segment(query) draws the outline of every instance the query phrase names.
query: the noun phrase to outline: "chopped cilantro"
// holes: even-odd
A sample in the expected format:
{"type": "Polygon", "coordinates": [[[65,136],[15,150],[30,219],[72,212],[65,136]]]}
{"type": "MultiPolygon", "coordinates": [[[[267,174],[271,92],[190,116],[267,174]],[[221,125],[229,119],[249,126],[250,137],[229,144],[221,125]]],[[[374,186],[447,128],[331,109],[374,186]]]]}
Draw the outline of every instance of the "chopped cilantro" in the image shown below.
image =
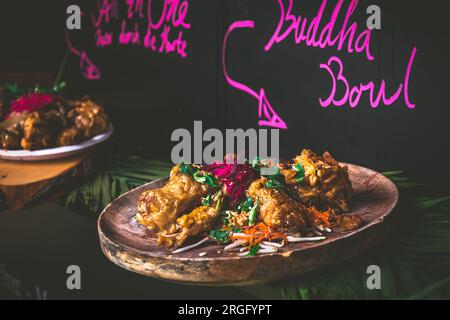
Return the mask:
{"type": "Polygon", "coordinates": [[[230,241],[229,236],[230,232],[227,230],[222,230],[218,229],[216,230],[211,230],[209,234],[209,236],[210,238],[215,240],[222,244],[224,244],[230,241]]]}
{"type": "Polygon", "coordinates": [[[260,245],[258,244],[254,245],[250,248],[248,255],[247,253],[247,256],[255,256],[258,252],[260,248],[260,245]]]}
{"type": "Polygon", "coordinates": [[[218,183],[217,179],[214,178],[212,174],[204,172],[203,171],[196,168],[191,164],[187,164],[183,162],[181,162],[179,166],[179,170],[182,174],[190,176],[196,181],[203,184],[206,184],[213,188],[217,188],[218,187],[218,183]]]}
{"type": "Polygon", "coordinates": [[[296,176],[295,177],[297,183],[302,183],[304,181],[305,173],[303,166],[302,167],[301,163],[298,163],[294,165],[293,164],[292,169],[297,172],[296,176]]]}
{"type": "Polygon", "coordinates": [[[194,169],[192,165],[193,164],[187,164],[183,162],[181,162],[179,166],[179,171],[183,174],[190,176],[192,176],[194,173],[194,169]]]}
{"type": "Polygon", "coordinates": [[[242,232],[242,228],[236,228],[232,230],[232,233],[241,233],[242,232]]]}
{"type": "Polygon", "coordinates": [[[281,189],[285,187],[285,185],[283,183],[276,179],[273,179],[269,178],[266,183],[265,187],[269,189],[281,189]]]}
{"type": "Polygon", "coordinates": [[[246,212],[250,211],[253,206],[254,206],[254,202],[252,198],[251,197],[247,197],[247,199],[239,204],[236,209],[239,213],[242,212],[246,212]]]}
{"type": "Polygon", "coordinates": [[[273,175],[266,175],[264,176],[267,180],[265,187],[269,189],[282,189],[285,187],[284,178],[279,169],[278,167],[276,171],[273,175]]]}
{"type": "Polygon", "coordinates": [[[231,241],[230,237],[231,237],[233,233],[238,233],[242,232],[242,228],[235,228],[231,229],[231,231],[228,227],[227,229],[221,229],[211,230],[209,234],[209,237],[214,240],[215,240],[221,244],[225,244],[231,241]]]}
{"type": "Polygon", "coordinates": [[[209,195],[202,199],[202,205],[205,206],[210,206],[211,204],[211,196],[209,193],[209,195]]]}
{"type": "Polygon", "coordinates": [[[194,179],[195,180],[200,183],[204,184],[208,184],[209,186],[213,188],[217,188],[219,186],[216,184],[216,180],[211,174],[207,173],[203,173],[199,170],[192,175],[194,179]]]}

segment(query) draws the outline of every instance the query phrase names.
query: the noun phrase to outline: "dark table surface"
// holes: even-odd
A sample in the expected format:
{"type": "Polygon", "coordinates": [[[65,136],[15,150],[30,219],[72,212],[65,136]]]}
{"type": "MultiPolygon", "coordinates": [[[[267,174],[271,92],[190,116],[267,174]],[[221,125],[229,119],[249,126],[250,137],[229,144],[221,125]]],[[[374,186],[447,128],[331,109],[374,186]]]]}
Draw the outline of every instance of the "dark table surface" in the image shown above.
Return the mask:
{"type": "Polygon", "coordinates": [[[18,213],[0,213],[0,298],[25,299],[247,299],[256,298],[246,291],[233,287],[211,287],[189,286],[155,280],[126,271],[114,265],[103,256],[99,244],[95,220],[83,216],[52,203],[47,203],[18,213]],[[69,265],[78,265],[81,269],[81,290],[68,290],[66,283],[69,276],[66,272],[69,265]]]}

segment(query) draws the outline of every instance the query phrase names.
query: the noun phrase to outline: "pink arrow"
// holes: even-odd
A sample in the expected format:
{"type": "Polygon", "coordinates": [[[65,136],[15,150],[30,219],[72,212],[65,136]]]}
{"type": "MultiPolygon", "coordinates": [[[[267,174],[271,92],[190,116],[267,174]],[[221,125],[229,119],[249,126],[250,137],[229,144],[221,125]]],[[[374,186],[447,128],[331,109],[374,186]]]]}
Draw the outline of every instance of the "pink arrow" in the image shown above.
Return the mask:
{"type": "Polygon", "coordinates": [[[253,29],[255,25],[254,21],[250,20],[238,21],[233,23],[229,28],[225,36],[222,55],[223,69],[225,77],[229,85],[237,89],[250,95],[258,101],[258,112],[259,120],[258,125],[263,126],[272,127],[280,129],[287,129],[287,125],[276,112],[267,98],[264,88],[261,88],[258,93],[246,85],[232,79],[227,72],[226,59],[226,50],[230,34],[236,29],[249,28],[253,29]]]}

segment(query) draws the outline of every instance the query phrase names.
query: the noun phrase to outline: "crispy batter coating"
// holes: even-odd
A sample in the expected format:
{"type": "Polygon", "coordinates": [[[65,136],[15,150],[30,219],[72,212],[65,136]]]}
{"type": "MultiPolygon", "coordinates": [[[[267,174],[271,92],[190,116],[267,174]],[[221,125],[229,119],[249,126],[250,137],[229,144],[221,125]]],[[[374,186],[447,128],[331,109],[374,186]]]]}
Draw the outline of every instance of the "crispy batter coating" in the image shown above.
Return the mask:
{"type": "Polygon", "coordinates": [[[248,195],[256,201],[260,201],[261,204],[260,209],[260,216],[262,221],[266,224],[275,228],[280,228],[292,230],[308,226],[308,213],[305,207],[288,196],[284,191],[276,189],[269,189],[265,187],[265,179],[260,179],[251,184],[248,190],[248,195]]]}
{"type": "Polygon", "coordinates": [[[194,237],[198,236],[204,232],[210,231],[217,220],[220,216],[220,211],[215,208],[210,207],[206,206],[200,206],[192,211],[191,213],[184,215],[177,219],[176,223],[177,233],[176,237],[168,237],[162,234],[159,235],[158,240],[158,244],[164,244],[168,246],[174,246],[172,245],[180,246],[190,237],[194,237]]]}
{"type": "Polygon", "coordinates": [[[23,127],[23,137],[21,141],[21,147],[26,150],[33,150],[41,148],[45,148],[49,147],[52,143],[52,138],[53,134],[50,122],[39,112],[33,112],[28,116],[24,122],[23,127]]]}
{"type": "Polygon", "coordinates": [[[163,234],[171,234],[177,231],[176,219],[183,213],[193,209],[201,204],[201,198],[208,193],[208,187],[194,180],[190,177],[179,172],[179,166],[175,166],[172,170],[170,175],[170,179],[164,187],[159,189],[149,190],[143,193],[140,198],[137,210],[138,213],[137,218],[140,223],[151,229],[163,234]]]}
{"type": "Polygon", "coordinates": [[[286,183],[291,186],[297,200],[308,206],[316,206],[325,209],[329,207],[340,211],[349,212],[349,199],[353,191],[351,182],[348,173],[348,167],[338,165],[340,164],[326,151],[323,156],[319,156],[310,150],[303,150],[300,155],[293,160],[295,164],[300,163],[304,169],[305,173],[304,182],[298,183],[295,179],[296,172],[286,165],[281,171],[285,178],[286,183]]]}
{"type": "Polygon", "coordinates": [[[68,112],[67,116],[68,122],[72,125],[63,131],[58,138],[58,144],[61,146],[73,145],[92,138],[97,135],[106,132],[108,128],[108,119],[102,107],[90,100],[83,100],[78,103],[68,112]]]}

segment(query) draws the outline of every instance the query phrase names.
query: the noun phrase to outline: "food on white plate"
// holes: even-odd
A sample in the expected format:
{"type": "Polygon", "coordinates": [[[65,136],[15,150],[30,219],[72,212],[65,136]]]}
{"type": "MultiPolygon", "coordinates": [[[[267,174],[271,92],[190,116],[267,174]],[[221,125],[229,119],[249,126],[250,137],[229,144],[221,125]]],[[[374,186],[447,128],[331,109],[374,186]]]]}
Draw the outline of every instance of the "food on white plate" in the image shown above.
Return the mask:
{"type": "Polygon", "coordinates": [[[87,97],[80,99],[68,99],[62,96],[62,86],[49,89],[36,88],[31,90],[22,89],[15,85],[5,85],[0,87],[0,148],[7,150],[38,150],[79,144],[107,131],[109,126],[108,118],[103,108],[97,103],[87,97]]]}

